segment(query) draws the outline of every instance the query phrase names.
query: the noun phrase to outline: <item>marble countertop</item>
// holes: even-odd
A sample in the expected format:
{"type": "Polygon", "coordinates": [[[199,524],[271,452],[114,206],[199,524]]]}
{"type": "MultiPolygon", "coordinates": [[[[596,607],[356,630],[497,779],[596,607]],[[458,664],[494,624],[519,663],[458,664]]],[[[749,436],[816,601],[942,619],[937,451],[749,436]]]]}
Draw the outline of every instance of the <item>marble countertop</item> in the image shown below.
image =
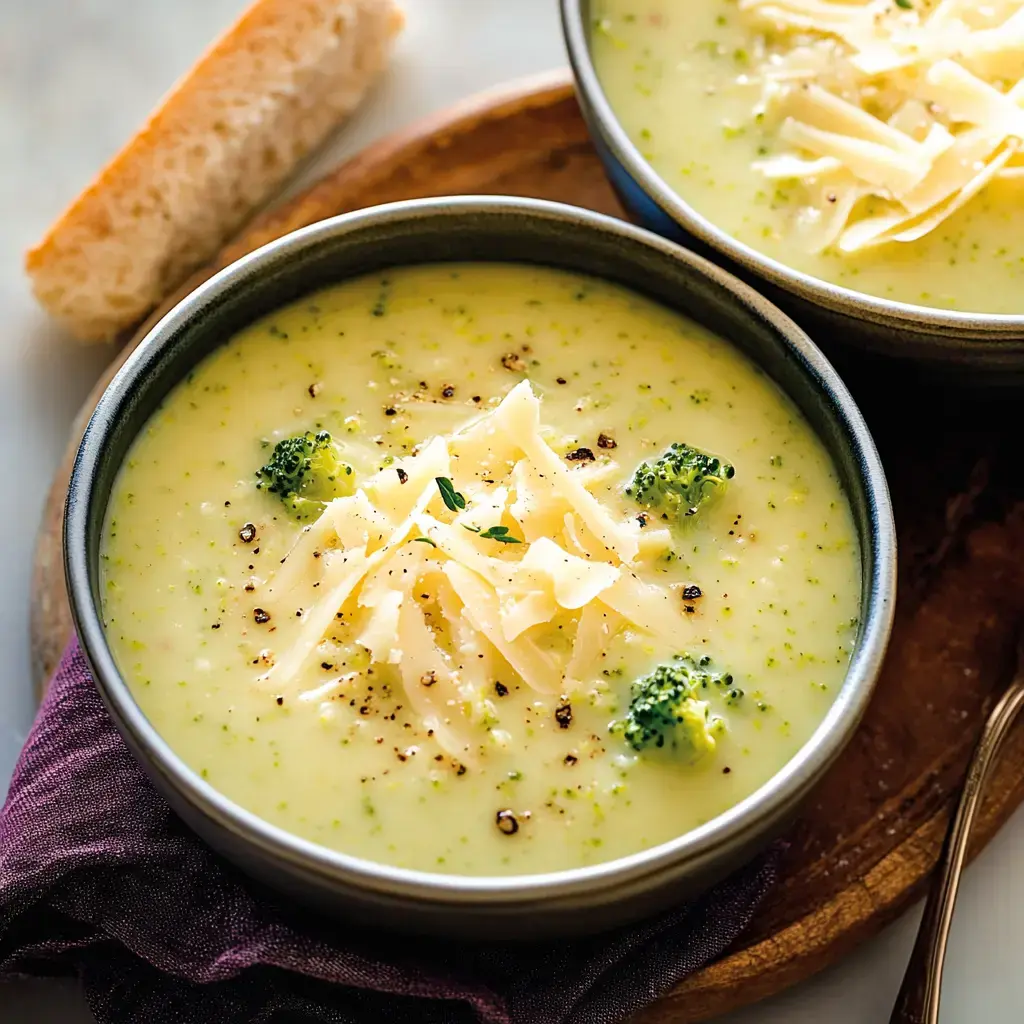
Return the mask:
{"type": "MultiPolygon", "coordinates": [[[[0,303],[4,337],[0,345],[0,500],[5,508],[0,554],[8,585],[0,593],[0,646],[6,667],[0,682],[0,780],[8,778],[33,714],[27,642],[27,603],[32,542],[47,486],[62,451],[72,417],[110,356],[109,350],[76,347],[35,308],[20,268],[21,253],[119,145],[208,41],[244,7],[244,0],[7,0],[0,4],[0,303]]],[[[407,0],[410,21],[389,77],[319,166],[349,155],[377,137],[471,93],[510,79],[564,64],[555,0],[407,0]]],[[[1021,1021],[1024,1000],[1024,856],[1024,814],[1019,812],[966,876],[947,964],[942,1024],[979,1020],[991,1024],[1021,1021]]],[[[728,1018],[722,1024],[870,1024],[887,1021],[916,928],[916,910],[832,969],[776,999],[728,1018]]],[[[0,985],[4,1024],[82,1024],[92,1019],[73,983],[50,981],[0,985]]]]}

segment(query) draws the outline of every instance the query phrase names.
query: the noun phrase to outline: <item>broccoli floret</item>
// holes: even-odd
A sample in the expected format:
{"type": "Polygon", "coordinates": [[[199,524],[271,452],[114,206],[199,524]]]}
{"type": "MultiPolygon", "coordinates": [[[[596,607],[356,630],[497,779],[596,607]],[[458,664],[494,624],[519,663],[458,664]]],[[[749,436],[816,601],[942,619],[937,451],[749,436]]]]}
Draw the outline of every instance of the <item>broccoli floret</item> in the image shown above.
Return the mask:
{"type": "Polygon", "coordinates": [[[734,703],[743,693],[734,687],[732,674],[718,672],[711,668],[711,660],[706,656],[696,660],[688,655],[677,655],[671,662],[657,666],[655,670],[633,682],[631,703],[626,718],[613,724],[613,731],[621,733],[628,744],[637,751],[650,747],[688,748],[697,757],[715,749],[715,735],[723,729],[721,718],[711,715],[707,701],[699,698],[713,688],[726,690],[728,703],[734,703]]]}
{"type": "Polygon", "coordinates": [[[301,520],[318,517],[327,502],[335,498],[352,494],[354,487],[354,474],[351,466],[342,461],[327,431],[308,432],[284,439],[275,444],[270,460],[257,471],[257,487],[277,495],[296,518],[301,520]]]}
{"type": "Polygon", "coordinates": [[[696,514],[701,506],[723,492],[726,484],[735,474],[734,466],[723,460],[683,443],[674,443],[653,463],[643,462],[637,468],[631,483],[624,491],[645,509],[658,511],[664,519],[675,521],[696,514]]]}

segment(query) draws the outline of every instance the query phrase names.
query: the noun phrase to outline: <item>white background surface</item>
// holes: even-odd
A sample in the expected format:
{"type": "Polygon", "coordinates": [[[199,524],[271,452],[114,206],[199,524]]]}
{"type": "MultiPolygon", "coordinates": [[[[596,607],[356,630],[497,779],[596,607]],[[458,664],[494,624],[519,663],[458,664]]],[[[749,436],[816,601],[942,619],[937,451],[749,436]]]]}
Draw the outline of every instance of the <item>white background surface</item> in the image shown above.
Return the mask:
{"type": "MultiPolygon", "coordinates": [[[[0,560],[4,583],[0,595],[0,785],[3,789],[33,715],[27,644],[27,606],[31,548],[46,489],[63,448],[72,417],[111,353],[75,347],[35,309],[20,268],[21,254],[145,116],[160,95],[243,6],[245,0],[0,0],[0,509],[0,560]]],[[[350,125],[321,167],[381,136],[474,91],[564,63],[555,0],[406,0],[410,21],[388,79],[350,125]]],[[[1024,1022],[1024,859],[1024,814],[1019,813],[968,874],[958,911],[946,976],[942,1024],[1024,1022]]],[[[916,927],[916,911],[840,965],[776,1000],[729,1018],[728,1024],[885,1024],[916,927]]],[[[0,985],[0,1020],[5,1024],[80,1024],[92,1020],[73,984],[54,981],[0,985]]]]}

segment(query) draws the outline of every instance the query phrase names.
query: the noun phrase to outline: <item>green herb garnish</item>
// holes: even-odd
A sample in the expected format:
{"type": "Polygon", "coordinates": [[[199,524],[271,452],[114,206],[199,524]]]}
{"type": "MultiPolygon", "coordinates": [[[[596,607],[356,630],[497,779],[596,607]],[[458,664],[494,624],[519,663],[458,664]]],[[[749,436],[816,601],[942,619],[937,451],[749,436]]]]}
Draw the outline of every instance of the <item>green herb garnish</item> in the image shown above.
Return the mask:
{"type": "Polygon", "coordinates": [[[896,6],[904,10],[909,10],[913,9],[913,6],[911,0],[894,0],[896,6]]]}
{"type": "Polygon", "coordinates": [[[478,534],[483,539],[489,539],[497,541],[501,543],[523,543],[520,539],[509,535],[509,531],[508,527],[502,526],[492,526],[478,534]]]}
{"type": "Polygon", "coordinates": [[[481,531],[481,527],[465,524],[461,524],[463,528],[470,532],[479,534],[481,531]]]}
{"type": "Polygon", "coordinates": [[[415,542],[419,542],[428,544],[432,547],[437,548],[437,544],[431,539],[427,537],[417,537],[412,539],[415,542]]]}
{"type": "Polygon", "coordinates": [[[447,508],[452,511],[458,511],[466,508],[466,501],[463,495],[455,490],[451,480],[445,477],[436,477],[435,480],[439,489],[442,498],[447,508]]]}

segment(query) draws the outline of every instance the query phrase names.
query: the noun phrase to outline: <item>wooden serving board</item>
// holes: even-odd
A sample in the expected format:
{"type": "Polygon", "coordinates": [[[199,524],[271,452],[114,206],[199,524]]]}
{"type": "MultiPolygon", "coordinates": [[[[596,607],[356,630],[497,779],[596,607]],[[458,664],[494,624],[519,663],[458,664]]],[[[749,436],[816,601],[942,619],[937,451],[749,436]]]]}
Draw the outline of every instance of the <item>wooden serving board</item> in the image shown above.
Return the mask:
{"type": "MultiPolygon", "coordinates": [[[[883,927],[916,897],[938,854],[950,807],[993,694],[1006,678],[1015,634],[1024,616],[1024,466],[1014,439],[1020,429],[1008,399],[976,401],[928,392],[905,376],[852,367],[847,378],[875,434],[891,482],[900,542],[900,589],[895,631],[877,694],[855,739],[810,800],[793,831],[780,882],[733,953],[696,974],[637,1019],[647,1024],[692,1024],[769,996],[827,966],[883,927]]],[[[560,72],[473,99],[412,129],[374,145],[283,207],[262,216],[165,306],[223,266],[265,242],[322,218],[380,202],[434,195],[497,193],[561,200],[622,216],[622,211],[605,181],[565,75],[560,72]]],[[[71,448],[54,482],[36,550],[31,639],[39,681],[48,678],[71,631],[60,558],[60,518],[73,452],[85,417],[106,382],[145,329],[119,354],[83,412],[71,448]]],[[[976,831],[980,849],[1024,798],[1024,731],[1012,739],[976,831]]]]}

